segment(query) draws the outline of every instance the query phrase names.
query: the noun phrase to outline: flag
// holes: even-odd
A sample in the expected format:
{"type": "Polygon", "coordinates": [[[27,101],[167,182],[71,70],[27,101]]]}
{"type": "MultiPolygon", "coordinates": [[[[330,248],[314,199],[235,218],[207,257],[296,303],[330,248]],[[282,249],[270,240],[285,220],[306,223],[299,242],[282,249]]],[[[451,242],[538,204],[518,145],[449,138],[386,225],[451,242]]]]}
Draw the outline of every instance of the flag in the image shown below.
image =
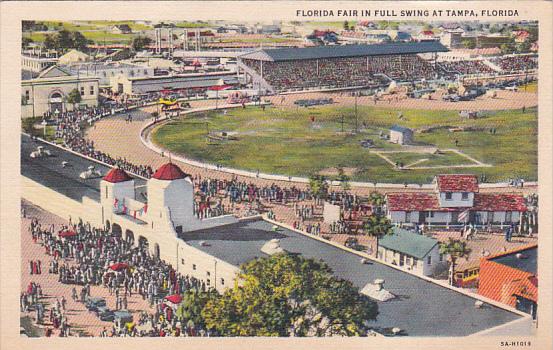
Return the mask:
{"type": "Polygon", "coordinates": [[[145,203],[144,208],[144,212],[147,213],[148,203],[145,203]]]}
{"type": "Polygon", "coordinates": [[[118,200],[116,197],[114,200],[114,208],[117,208],[118,206],[118,200]]]}
{"type": "Polygon", "coordinates": [[[468,220],[469,214],[469,209],[466,209],[466,210],[462,212],[459,216],[459,221],[466,221],[467,218],[468,220]]]}

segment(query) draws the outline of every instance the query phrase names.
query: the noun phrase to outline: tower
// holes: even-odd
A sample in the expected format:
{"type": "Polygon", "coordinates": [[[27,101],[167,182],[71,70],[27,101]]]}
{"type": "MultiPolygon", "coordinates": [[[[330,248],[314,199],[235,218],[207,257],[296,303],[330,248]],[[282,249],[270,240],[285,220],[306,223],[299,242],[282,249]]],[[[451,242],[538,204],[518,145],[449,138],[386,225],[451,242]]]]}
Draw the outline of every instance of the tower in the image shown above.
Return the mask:
{"type": "Polygon", "coordinates": [[[119,168],[112,168],[102,180],[100,185],[101,195],[101,201],[111,200],[112,203],[115,199],[122,200],[125,198],[129,198],[134,199],[134,180],[123,170],[119,168]]]}
{"type": "Polygon", "coordinates": [[[184,173],[178,166],[172,163],[167,163],[159,168],[148,181],[148,210],[149,220],[155,229],[155,222],[169,219],[173,224],[175,229],[179,226],[184,227],[192,221],[196,220],[194,216],[193,209],[194,190],[193,185],[188,174],[184,173]]]}

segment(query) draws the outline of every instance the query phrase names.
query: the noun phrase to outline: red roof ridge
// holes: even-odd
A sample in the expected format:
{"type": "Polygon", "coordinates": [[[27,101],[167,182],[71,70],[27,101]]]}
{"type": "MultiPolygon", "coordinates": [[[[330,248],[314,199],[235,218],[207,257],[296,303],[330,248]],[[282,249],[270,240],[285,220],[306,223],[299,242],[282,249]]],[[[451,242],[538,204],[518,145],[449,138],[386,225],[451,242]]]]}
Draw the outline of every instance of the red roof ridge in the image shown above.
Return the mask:
{"type": "Polygon", "coordinates": [[[114,167],[109,171],[103,179],[105,181],[112,183],[116,183],[128,181],[133,180],[124,170],[118,167],[114,167]]]}
{"type": "Polygon", "coordinates": [[[183,172],[178,166],[171,162],[170,162],[163,165],[159,168],[156,171],[153,175],[152,178],[160,180],[169,180],[183,179],[189,177],[189,175],[183,172]]]}

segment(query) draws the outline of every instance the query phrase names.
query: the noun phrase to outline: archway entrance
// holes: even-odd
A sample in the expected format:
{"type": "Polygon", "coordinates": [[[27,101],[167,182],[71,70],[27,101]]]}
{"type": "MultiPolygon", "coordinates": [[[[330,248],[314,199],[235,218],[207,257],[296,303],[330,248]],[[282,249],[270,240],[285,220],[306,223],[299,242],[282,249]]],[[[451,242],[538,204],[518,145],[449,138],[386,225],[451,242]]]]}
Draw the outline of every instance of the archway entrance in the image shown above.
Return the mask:
{"type": "Polygon", "coordinates": [[[138,241],[138,246],[140,249],[141,250],[148,251],[149,247],[149,243],[147,239],[145,237],[141,236],[139,236],[138,241]]]}
{"type": "Polygon", "coordinates": [[[118,237],[122,237],[122,231],[121,226],[115,223],[113,224],[112,225],[112,235],[118,237]]]}
{"type": "Polygon", "coordinates": [[[49,100],[50,108],[50,112],[54,114],[55,115],[58,113],[62,113],[63,111],[63,97],[61,93],[59,92],[55,92],[50,96],[49,100]]]}
{"type": "Polygon", "coordinates": [[[157,259],[161,258],[160,257],[160,248],[158,244],[156,242],[154,245],[154,257],[157,259]]]}
{"type": "Polygon", "coordinates": [[[111,225],[109,220],[107,220],[105,226],[105,230],[108,232],[112,231],[111,230],[111,225]]]}
{"type": "Polygon", "coordinates": [[[135,240],[133,231],[127,229],[125,232],[125,241],[131,245],[134,245],[135,240]]]}

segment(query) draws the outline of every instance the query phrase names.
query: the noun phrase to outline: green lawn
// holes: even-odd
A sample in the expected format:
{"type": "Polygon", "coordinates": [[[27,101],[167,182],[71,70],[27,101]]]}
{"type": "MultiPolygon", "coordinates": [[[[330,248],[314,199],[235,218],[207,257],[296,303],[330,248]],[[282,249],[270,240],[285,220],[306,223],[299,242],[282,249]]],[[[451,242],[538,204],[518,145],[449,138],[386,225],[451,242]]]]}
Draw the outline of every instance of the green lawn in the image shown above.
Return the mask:
{"type": "Polygon", "coordinates": [[[424,153],[404,152],[398,153],[386,153],[382,155],[394,162],[399,162],[406,166],[417,161],[422,161],[414,165],[414,167],[437,166],[464,165],[473,164],[475,163],[465,157],[454,152],[446,151],[442,151],[438,154],[424,153]]]}
{"type": "MultiPolygon", "coordinates": [[[[264,111],[257,107],[229,110],[227,114],[213,112],[200,114],[173,121],[154,130],[153,141],[172,151],[191,158],[243,169],[287,175],[306,176],[328,168],[341,167],[355,168],[354,180],[362,181],[427,183],[438,173],[464,173],[486,174],[488,181],[500,181],[515,176],[521,176],[528,180],[535,180],[537,176],[537,112],[533,109],[509,111],[488,112],[485,117],[475,120],[461,119],[455,111],[402,110],[404,120],[398,120],[397,111],[370,107],[360,107],[358,114],[359,133],[355,135],[349,133],[355,126],[353,108],[340,108],[327,106],[315,108],[294,108],[288,109],[268,108],[264,111]],[[481,161],[494,165],[489,168],[484,167],[463,169],[397,170],[379,156],[360,146],[360,141],[371,138],[379,150],[396,150],[402,147],[379,139],[380,130],[387,134],[388,127],[398,124],[416,129],[431,126],[469,126],[483,130],[450,133],[446,128],[424,133],[415,132],[415,142],[419,145],[431,145],[441,148],[456,148],[481,161]],[[211,133],[225,131],[237,139],[206,142],[206,120],[211,133]],[[496,128],[496,135],[490,134],[489,128],[496,128]],[[344,133],[342,133],[342,115],[344,122],[344,133]],[[311,116],[315,118],[315,123],[310,121],[311,116]]],[[[447,152],[441,155],[386,154],[394,161],[404,156],[404,164],[423,158],[429,158],[419,166],[468,164],[472,162],[454,153],[447,152]]]]}

